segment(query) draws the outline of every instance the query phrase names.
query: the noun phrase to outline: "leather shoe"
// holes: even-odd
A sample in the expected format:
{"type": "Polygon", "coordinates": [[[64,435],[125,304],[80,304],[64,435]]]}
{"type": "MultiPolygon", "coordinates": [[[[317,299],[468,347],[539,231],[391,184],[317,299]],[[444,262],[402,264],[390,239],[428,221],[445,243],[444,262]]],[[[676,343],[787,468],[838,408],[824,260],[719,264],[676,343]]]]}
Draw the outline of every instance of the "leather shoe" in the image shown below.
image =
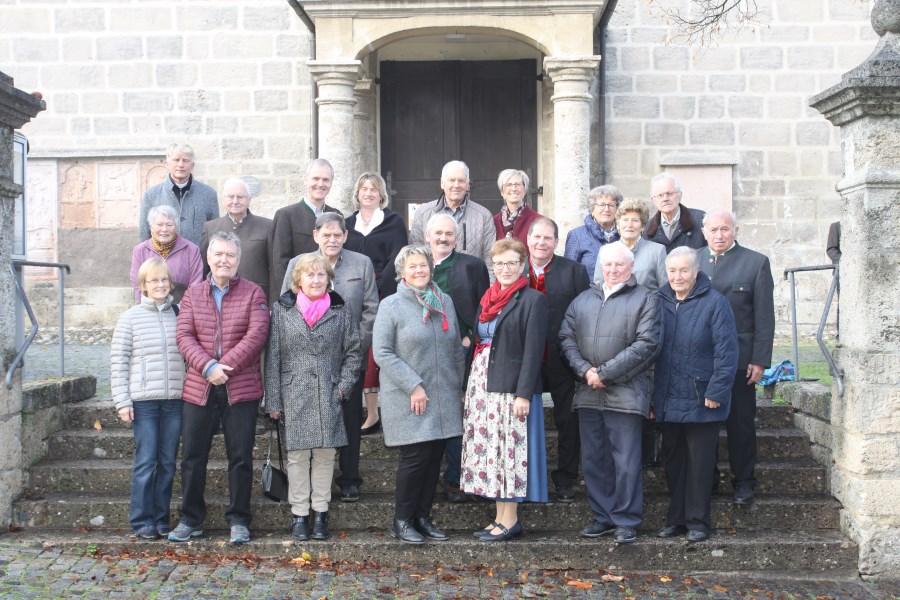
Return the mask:
{"type": "Polygon", "coordinates": [[[703,531],[697,530],[690,530],[687,535],[687,542],[700,542],[705,541],[709,538],[709,534],[703,531]]]}
{"type": "Polygon", "coordinates": [[[569,503],[574,502],[575,497],[575,493],[574,488],[572,484],[568,482],[562,484],[557,486],[557,498],[559,502],[564,503],[569,503]]]}
{"type": "Polygon", "coordinates": [[[616,544],[626,544],[635,542],[637,537],[635,528],[620,526],[615,528],[614,540],[616,544]]]}
{"type": "Polygon", "coordinates": [[[507,528],[501,524],[497,524],[496,528],[500,529],[500,534],[491,534],[489,531],[488,534],[480,537],[480,541],[492,542],[507,541],[519,537],[524,533],[520,523],[517,521],[511,528],[507,528]]]}
{"type": "Polygon", "coordinates": [[[580,535],[589,538],[594,538],[613,534],[617,528],[613,525],[599,522],[595,520],[581,530],[580,535]]]}
{"type": "Polygon", "coordinates": [[[425,537],[416,530],[411,521],[405,520],[394,519],[393,524],[389,532],[392,537],[406,543],[415,544],[421,544],[426,542],[425,537]]]}
{"type": "Polygon", "coordinates": [[[419,517],[414,520],[414,526],[416,530],[426,538],[436,541],[445,541],[449,539],[448,534],[438,529],[428,517],[419,517]]]}
{"type": "Polygon", "coordinates": [[[312,537],[313,540],[325,540],[329,538],[328,521],[328,511],[323,512],[316,512],[314,519],[312,537]]]}
{"type": "Polygon", "coordinates": [[[358,486],[351,484],[342,489],[340,499],[343,502],[351,503],[354,502],[358,502],[360,495],[358,486]]]}
{"type": "Polygon", "coordinates": [[[680,525],[673,525],[671,526],[667,526],[662,529],[657,533],[657,537],[662,538],[667,538],[678,537],[687,533],[687,527],[680,525]]]}
{"type": "Polygon", "coordinates": [[[473,534],[474,538],[480,539],[485,536],[490,534],[491,530],[496,527],[498,527],[498,523],[492,522],[487,528],[476,530],[473,534]]]}
{"type": "Polygon", "coordinates": [[[458,485],[445,482],[441,484],[447,495],[448,501],[451,503],[465,503],[469,501],[469,497],[465,493],[461,491],[458,485]]]}
{"type": "Polygon", "coordinates": [[[734,493],[733,504],[744,505],[752,503],[754,499],[754,491],[752,487],[748,485],[738,485],[734,493]]]}
{"type": "Polygon", "coordinates": [[[291,531],[293,539],[297,541],[305,541],[309,540],[309,523],[308,516],[293,516],[291,522],[291,531]]]}
{"type": "Polygon", "coordinates": [[[382,429],[381,421],[379,417],[379,420],[369,427],[361,428],[360,435],[363,436],[379,433],[382,429]]]}

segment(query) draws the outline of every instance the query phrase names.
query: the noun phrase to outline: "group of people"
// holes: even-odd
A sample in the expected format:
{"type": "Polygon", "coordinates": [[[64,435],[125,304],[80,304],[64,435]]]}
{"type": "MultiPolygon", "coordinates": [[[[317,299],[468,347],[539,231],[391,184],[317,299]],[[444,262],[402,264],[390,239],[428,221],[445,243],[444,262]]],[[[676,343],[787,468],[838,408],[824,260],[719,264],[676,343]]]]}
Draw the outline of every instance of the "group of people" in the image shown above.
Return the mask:
{"type": "Polygon", "coordinates": [[[307,196],[266,219],[249,213],[250,191],[242,179],[228,179],[221,190],[227,214],[220,218],[214,191],[192,178],[193,151],[175,144],[166,152],[170,176],[144,196],[141,230],[146,239],[134,248],[131,278],[138,304],[122,314],[117,324],[111,352],[113,396],[119,417],[133,424],[135,442],[130,525],[139,538],[186,541],[204,534],[206,467],[213,434],[224,432],[230,494],[227,515],[233,543],[248,542],[256,416],[260,409],[285,428],[293,539],[328,539],[328,511],[334,479],[344,503],[360,499],[360,436],[383,430],[385,444],[399,449],[392,536],[408,544],[449,538],[430,517],[443,461],[447,461],[442,484],[451,501],[466,502],[476,497],[495,501],[495,518],[473,534],[487,543],[520,537],[519,502],[548,502],[551,480],[559,502],[573,502],[580,463],[593,519],[581,532],[586,538],[612,534],[617,543],[631,543],[643,518],[642,443],[652,419],[662,428],[662,459],[672,499],[661,538],[687,534],[691,542],[708,538],[719,427],[726,423],[736,503],[753,501],[755,384],[770,361],[774,331],[773,284],[767,258],[737,244],[734,215],[684,208],[678,180],[664,172],[650,183],[658,212],[651,220],[643,202],[627,200],[611,185],[591,190],[585,225],[570,232],[564,257],[557,255],[558,227],[527,205],[529,179],[525,172],[508,168],[497,179],[504,205],[496,216],[469,198],[469,168],[453,160],[441,172],[442,197],[417,207],[408,235],[403,219],[389,209],[385,181],[375,172],[362,173],[352,193],[357,210],[348,218],[326,203],[334,175],[330,163],[318,158],[306,170],[307,196]],[[552,395],[559,447],[556,469],[547,473],[542,395],[552,395]],[[171,530],[169,510],[179,438],[182,442],[180,522],[171,530]]]}

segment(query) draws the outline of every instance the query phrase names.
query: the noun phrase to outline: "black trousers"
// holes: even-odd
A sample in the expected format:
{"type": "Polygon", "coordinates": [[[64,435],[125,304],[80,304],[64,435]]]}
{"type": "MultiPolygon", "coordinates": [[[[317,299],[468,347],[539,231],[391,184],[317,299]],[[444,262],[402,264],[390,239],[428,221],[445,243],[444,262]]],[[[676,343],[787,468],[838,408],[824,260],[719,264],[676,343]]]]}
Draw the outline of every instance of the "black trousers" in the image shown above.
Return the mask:
{"type": "Polygon", "coordinates": [[[230,525],[250,525],[251,519],[250,503],[253,479],[253,450],[259,400],[229,404],[226,386],[211,386],[207,404],[203,407],[185,401],[182,416],[182,460],[181,464],[182,488],[181,520],[194,527],[202,526],[208,513],[204,497],[207,475],[208,458],[213,436],[222,428],[228,462],[228,472],[230,504],[224,516],[230,525]]]}
{"type": "Polygon", "coordinates": [[[348,444],[340,449],[339,458],[340,475],[336,479],[337,486],[343,489],[350,485],[360,486],[362,482],[359,471],[362,417],[362,408],[363,386],[366,371],[363,371],[355,385],[348,401],[343,404],[343,420],[347,434],[348,444]]]}
{"type": "Polygon", "coordinates": [[[439,478],[441,461],[447,440],[441,439],[399,446],[400,457],[397,475],[395,494],[395,509],[394,518],[398,520],[409,520],[415,518],[430,517],[436,486],[439,478]]]}
{"type": "Polygon", "coordinates": [[[666,519],[667,526],[676,526],[683,525],[692,530],[697,530],[709,533],[711,529],[711,499],[718,440],[721,422],[710,423],[662,423],[662,457],[669,491],[671,497],[666,519]]]}
{"type": "Polygon", "coordinates": [[[756,485],[755,472],[755,465],[757,458],[757,446],[755,422],[756,414],[756,394],[755,385],[747,385],[747,373],[744,369],[737,372],[732,392],[730,411],[726,423],[727,437],[730,464],[733,475],[732,484],[736,487],[740,485],[748,485],[752,488],[756,485]]]}
{"type": "Polygon", "coordinates": [[[572,403],[575,395],[576,383],[568,368],[559,360],[551,356],[543,366],[542,375],[543,391],[550,393],[554,405],[553,409],[554,421],[558,434],[557,444],[558,448],[557,467],[549,475],[556,486],[574,483],[577,479],[581,456],[578,414],[572,411],[572,403]]]}

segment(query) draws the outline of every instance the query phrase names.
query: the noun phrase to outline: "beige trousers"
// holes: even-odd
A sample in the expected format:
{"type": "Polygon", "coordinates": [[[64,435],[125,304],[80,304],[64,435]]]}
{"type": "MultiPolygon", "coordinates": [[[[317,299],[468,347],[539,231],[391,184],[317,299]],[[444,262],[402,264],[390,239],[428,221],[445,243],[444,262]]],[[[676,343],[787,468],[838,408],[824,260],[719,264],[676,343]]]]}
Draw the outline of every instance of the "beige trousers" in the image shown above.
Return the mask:
{"type": "Polygon", "coordinates": [[[327,512],[330,499],[336,449],[332,448],[316,448],[309,450],[289,451],[287,468],[289,485],[288,494],[292,514],[299,516],[309,516],[311,506],[315,512],[327,512]]]}

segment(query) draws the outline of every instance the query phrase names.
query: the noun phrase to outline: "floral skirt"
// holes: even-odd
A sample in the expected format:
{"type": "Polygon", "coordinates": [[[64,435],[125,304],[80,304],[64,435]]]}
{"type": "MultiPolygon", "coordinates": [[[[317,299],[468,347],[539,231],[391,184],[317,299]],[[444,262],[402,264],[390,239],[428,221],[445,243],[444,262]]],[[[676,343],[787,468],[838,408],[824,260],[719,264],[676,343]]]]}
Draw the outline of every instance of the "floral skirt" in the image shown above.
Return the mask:
{"type": "Polygon", "coordinates": [[[528,418],[517,418],[514,413],[515,394],[486,392],[489,351],[481,351],[474,357],[465,398],[462,461],[461,488],[464,492],[498,500],[546,502],[548,494],[542,399],[540,393],[534,395],[528,418]]]}

